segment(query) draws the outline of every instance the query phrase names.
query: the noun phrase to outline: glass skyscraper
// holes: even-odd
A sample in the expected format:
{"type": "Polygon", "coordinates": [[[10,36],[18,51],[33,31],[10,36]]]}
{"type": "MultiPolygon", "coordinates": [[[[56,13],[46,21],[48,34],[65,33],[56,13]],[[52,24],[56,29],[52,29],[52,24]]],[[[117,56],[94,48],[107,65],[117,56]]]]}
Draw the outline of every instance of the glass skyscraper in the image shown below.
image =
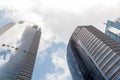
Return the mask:
{"type": "Polygon", "coordinates": [[[91,25],[87,26],[78,26],[73,33],[69,41],[69,43],[67,49],[67,60],[70,71],[72,75],[73,80],[120,80],[120,43],[119,43],[115,41],[111,38],[97,29],[91,25]]]}
{"type": "Polygon", "coordinates": [[[0,80],[31,80],[32,74],[34,68],[35,58],[36,60],[37,51],[40,39],[41,34],[41,30],[38,26],[28,22],[20,21],[17,23],[13,23],[11,22],[6,25],[0,29],[0,80]]]}
{"type": "Polygon", "coordinates": [[[112,21],[108,20],[106,24],[106,29],[105,33],[116,41],[120,43],[120,18],[118,18],[114,21],[112,21]]]}

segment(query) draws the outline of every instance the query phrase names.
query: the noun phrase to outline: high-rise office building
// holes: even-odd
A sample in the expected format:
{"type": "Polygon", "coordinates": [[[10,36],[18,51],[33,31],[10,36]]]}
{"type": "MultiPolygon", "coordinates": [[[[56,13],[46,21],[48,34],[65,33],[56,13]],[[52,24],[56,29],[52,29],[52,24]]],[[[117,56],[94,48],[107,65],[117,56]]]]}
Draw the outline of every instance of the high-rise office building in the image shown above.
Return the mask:
{"type": "Polygon", "coordinates": [[[112,21],[108,20],[106,24],[106,29],[105,33],[116,41],[120,43],[120,18],[118,18],[114,21],[112,21]]]}
{"type": "Polygon", "coordinates": [[[70,71],[72,75],[73,80],[120,80],[120,43],[118,43],[108,36],[95,28],[94,27],[90,25],[91,26],[79,26],[77,27],[72,35],[68,45],[67,52],[67,60],[70,71]]]}
{"type": "Polygon", "coordinates": [[[38,26],[28,22],[20,21],[17,23],[9,23],[5,26],[0,29],[0,80],[31,80],[32,74],[34,67],[34,65],[37,53],[39,42],[40,40],[41,30],[38,26]]]}

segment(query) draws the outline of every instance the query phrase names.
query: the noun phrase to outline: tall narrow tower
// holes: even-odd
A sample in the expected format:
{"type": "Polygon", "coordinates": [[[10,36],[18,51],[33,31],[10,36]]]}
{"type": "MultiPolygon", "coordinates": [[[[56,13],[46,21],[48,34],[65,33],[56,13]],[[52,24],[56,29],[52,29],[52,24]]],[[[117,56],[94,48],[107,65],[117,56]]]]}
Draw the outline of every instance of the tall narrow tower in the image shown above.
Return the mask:
{"type": "Polygon", "coordinates": [[[41,30],[38,26],[28,22],[20,21],[17,23],[12,23],[12,22],[7,24],[7,25],[0,29],[0,80],[31,80],[33,70],[38,48],[41,34],[41,30]]]}

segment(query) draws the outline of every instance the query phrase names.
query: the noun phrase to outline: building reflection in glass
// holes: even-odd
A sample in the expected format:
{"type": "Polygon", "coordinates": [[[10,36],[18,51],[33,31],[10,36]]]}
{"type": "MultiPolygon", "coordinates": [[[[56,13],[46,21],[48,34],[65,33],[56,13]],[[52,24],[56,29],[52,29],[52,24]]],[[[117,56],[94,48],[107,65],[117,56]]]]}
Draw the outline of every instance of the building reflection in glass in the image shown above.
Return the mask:
{"type": "Polygon", "coordinates": [[[39,28],[34,28],[33,25],[32,25],[28,23],[21,23],[17,22],[19,23],[9,23],[6,27],[5,25],[6,29],[4,27],[2,28],[3,32],[0,33],[0,79],[3,80],[14,80],[19,79],[30,80],[32,76],[32,72],[34,67],[34,64],[36,56],[38,46],[40,38],[41,32],[39,28]],[[31,49],[34,47],[36,49],[31,49]],[[26,69],[24,68],[22,67],[26,67],[26,69]],[[29,56],[29,60],[28,58],[29,56]],[[30,61],[31,60],[33,61],[30,61]]]}

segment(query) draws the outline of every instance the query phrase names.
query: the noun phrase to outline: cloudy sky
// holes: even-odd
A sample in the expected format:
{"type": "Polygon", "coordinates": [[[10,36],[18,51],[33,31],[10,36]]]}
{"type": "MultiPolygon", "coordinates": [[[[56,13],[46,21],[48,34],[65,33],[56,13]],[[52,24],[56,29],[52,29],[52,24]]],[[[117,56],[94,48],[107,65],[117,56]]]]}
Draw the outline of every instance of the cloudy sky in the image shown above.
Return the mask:
{"type": "Polygon", "coordinates": [[[14,22],[16,22],[20,20],[24,20],[27,21],[32,22],[39,25],[42,29],[42,35],[38,52],[36,63],[32,80],[72,80],[67,66],[66,59],[66,52],[67,44],[72,33],[76,26],[81,25],[93,25],[100,30],[104,32],[105,28],[104,22],[105,24],[108,19],[110,20],[114,20],[118,17],[120,17],[120,1],[118,0],[0,0],[0,26],[2,26],[11,21],[14,22]]]}

